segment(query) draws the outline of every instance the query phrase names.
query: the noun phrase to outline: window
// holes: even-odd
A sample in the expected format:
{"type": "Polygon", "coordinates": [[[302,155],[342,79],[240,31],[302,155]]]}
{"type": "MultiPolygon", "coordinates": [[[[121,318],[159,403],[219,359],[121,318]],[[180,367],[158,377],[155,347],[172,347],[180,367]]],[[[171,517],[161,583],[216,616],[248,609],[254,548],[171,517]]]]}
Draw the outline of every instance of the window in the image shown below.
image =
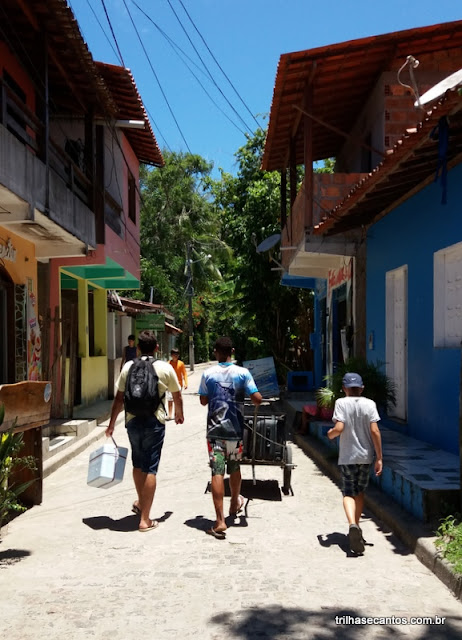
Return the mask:
{"type": "Polygon", "coordinates": [[[462,242],[434,253],[434,347],[459,347],[462,339],[462,242]]]}
{"type": "Polygon", "coordinates": [[[129,171],[128,180],[128,212],[129,218],[132,222],[136,224],[136,184],[134,176],[129,171]]]}

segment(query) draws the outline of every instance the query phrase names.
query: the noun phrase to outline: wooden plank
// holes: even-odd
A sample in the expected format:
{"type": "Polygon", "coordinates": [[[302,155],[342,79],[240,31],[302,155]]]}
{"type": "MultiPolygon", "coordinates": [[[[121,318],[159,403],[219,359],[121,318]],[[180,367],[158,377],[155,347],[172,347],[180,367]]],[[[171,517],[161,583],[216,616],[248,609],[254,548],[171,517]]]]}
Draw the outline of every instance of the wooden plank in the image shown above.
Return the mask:
{"type": "Polygon", "coordinates": [[[38,423],[43,425],[49,422],[51,405],[50,401],[51,391],[48,381],[24,381],[20,383],[0,385],[0,401],[5,405],[5,414],[3,423],[0,427],[0,431],[5,431],[15,424],[17,431],[24,430],[23,427],[30,428],[30,425],[38,423]]]}
{"type": "Polygon", "coordinates": [[[74,404],[76,375],[77,369],[77,350],[78,346],[77,342],[78,336],[78,317],[76,305],[71,305],[71,318],[69,340],[69,379],[67,417],[72,419],[74,404]]]}

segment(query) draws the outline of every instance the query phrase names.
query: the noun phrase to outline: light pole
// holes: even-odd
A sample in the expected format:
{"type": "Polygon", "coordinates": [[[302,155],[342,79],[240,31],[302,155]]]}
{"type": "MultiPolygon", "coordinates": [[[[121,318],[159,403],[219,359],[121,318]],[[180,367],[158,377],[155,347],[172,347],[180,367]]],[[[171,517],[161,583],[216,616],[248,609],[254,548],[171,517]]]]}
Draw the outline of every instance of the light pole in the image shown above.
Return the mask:
{"type": "Polygon", "coordinates": [[[209,254],[193,261],[191,259],[191,243],[188,242],[187,247],[186,273],[187,277],[186,294],[188,298],[188,321],[189,343],[189,357],[190,371],[194,371],[195,358],[194,353],[194,331],[192,307],[192,299],[194,295],[192,265],[203,260],[206,260],[213,257],[209,254]]]}

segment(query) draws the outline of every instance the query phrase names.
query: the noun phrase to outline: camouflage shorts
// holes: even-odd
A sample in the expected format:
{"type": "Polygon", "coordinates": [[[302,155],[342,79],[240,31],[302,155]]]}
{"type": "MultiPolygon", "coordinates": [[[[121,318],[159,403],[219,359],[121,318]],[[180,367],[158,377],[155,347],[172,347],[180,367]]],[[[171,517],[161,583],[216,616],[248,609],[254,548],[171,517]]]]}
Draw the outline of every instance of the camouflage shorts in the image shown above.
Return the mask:
{"type": "Polygon", "coordinates": [[[212,473],[212,476],[217,475],[225,476],[225,467],[229,475],[240,469],[239,461],[242,459],[243,451],[243,442],[234,440],[224,440],[216,439],[215,441],[207,440],[207,444],[209,456],[209,461],[212,473]]]}

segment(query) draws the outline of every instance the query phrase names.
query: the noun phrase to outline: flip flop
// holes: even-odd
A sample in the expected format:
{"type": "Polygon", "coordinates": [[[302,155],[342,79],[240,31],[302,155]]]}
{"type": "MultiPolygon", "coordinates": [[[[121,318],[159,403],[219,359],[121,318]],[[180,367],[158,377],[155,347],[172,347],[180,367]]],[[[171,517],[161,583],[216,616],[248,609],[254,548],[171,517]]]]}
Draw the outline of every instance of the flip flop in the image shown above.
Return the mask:
{"type": "Polygon", "coordinates": [[[237,515],[243,510],[245,502],[245,498],[241,495],[239,495],[238,498],[238,507],[236,511],[234,512],[230,510],[229,515],[231,516],[235,516],[237,515]]]}
{"type": "Polygon", "coordinates": [[[158,527],[159,526],[159,522],[155,520],[151,520],[152,523],[150,527],[142,528],[138,528],[139,532],[145,532],[150,531],[158,527]]]}
{"type": "Polygon", "coordinates": [[[212,536],[219,540],[223,540],[227,537],[225,531],[220,531],[213,529],[215,528],[211,528],[207,530],[206,531],[207,534],[212,536]]]}
{"type": "Polygon", "coordinates": [[[137,515],[141,515],[141,510],[138,505],[135,504],[137,503],[133,503],[131,511],[135,514],[137,515]]]}

